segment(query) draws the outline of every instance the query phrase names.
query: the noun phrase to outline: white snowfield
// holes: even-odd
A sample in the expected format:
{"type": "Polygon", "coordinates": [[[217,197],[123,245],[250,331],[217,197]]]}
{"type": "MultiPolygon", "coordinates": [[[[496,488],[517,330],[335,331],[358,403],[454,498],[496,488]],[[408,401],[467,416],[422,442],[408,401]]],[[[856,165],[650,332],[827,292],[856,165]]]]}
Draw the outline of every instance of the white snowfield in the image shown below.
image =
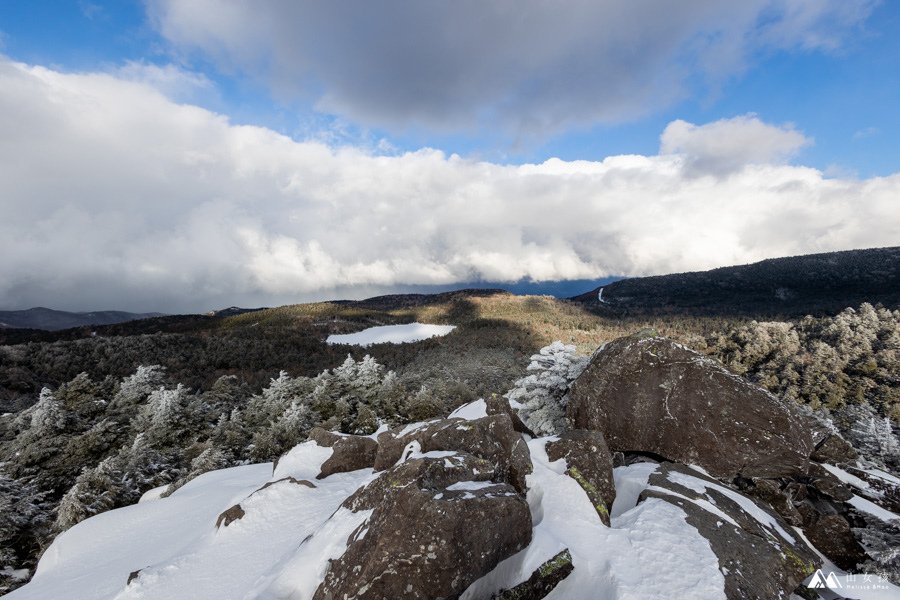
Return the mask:
{"type": "MultiPolygon", "coordinates": [[[[354,513],[339,507],[346,498],[379,475],[370,468],[314,479],[333,450],[306,441],[282,457],[273,473],[271,462],[210,472],[190,482],[166,499],[149,492],[139,504],[108,512],[86,520],[58,537],[42,558],[32,582],[6,596],[11,600],[243,600],[310,599],[323,578],[329,560],[344,553],[349,535],[369,518],[370,511],[354,513]],[[220,513],[239,502],[245,515],[218,530],[214,524],[220,513]],[[315,489],[289,481],[287,477],[314,482],[315,489]],[[130,573],[139,570],[138,578],[126,586],[130,573]]],[[[551,600],[650,600],[657,599],[724,600],[724,577],[708,541],[690,524],[681,508],[653,497],[638,505],[637,500],[657,466],[647,462],[614,469],[617,497],[611,509],[612,527],[603,526],[583,489],[565,473],[565,460],[550,462],[544,449],[551,436],[528,441],[535,471],[526,480],[534,527],[532,544],[471,585],[461,598],[477,600],[526,580],[536,568],[566,547],[572,555],[574,571],[546,597],[551,600]]],[[[471,420],[485,415],[483,400],[460,408],[454,415],[471,420]]],[[[478,490],[492,485],[488,482],[459,482],[451,489],[478,490]]],[[[702,479],[682,476],[681,484],[700,489],[712,486],[702,479]]],[[[451,451],[422,454],[413,446],[406,458],[453,455],[451,451]]],[[[764,515],[754,515],[786,539],[792,535],[776,526],[764,515]]],[[[860,598],[900,597],[859,594],[860,598]]]]}
{"type": "Polygon", "coordinates": [[[398,344],[415,342],[434,337],[446,336],[457,326],[449,325],[437,325],[417,323],[407,324],[371,327],[362,331],[350,334],[336,334],[328,336],[325,343],[332,344],[354,345],[365,347],[375,344],[388,343],[398,344]]]}

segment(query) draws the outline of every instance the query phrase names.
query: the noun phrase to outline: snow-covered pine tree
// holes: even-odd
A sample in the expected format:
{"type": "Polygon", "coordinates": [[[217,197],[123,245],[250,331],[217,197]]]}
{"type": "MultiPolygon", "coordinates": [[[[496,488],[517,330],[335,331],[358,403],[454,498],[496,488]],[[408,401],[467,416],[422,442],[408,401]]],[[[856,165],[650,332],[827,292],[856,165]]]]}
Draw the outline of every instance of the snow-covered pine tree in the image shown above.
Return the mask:
{"type": "Polygon", "coordinates": [[[116,456],[111,456],[100,462],[96,467],[85,469],[78,477],[75,483],[63,497],[60,503],[55,524],[55,529],[61,532],[92,516],[114,508],[122,490],[123,471],[120,458],[116,456]]]}
{"type": "Polygon", "coordinates": [[[561,433],[567,428],[565,420],[565,408],[568,398],[569,385],[583,372],[589,362],[589,358],[577,355],[575,346],[555,341],[531,357],[531,362],[527,368],[530,374],[515,382],[515,387],[505,395],[508,399],[519,404],[519,415],[528,426],[538,435],[551,435],[561,433]]]}
{"type": "Polygon", "coordinates": [[[860,454],[861,458],[869,462],[874,466],[894,471],[900,469],[900,442],[889,417],[881,417],[869,403],[859,403],[845,406],[836,414],[834,420],[844,436],[860,454]]]}
{"type": "Polygon", "coordinates": [[[161,497],[167,497],[193,479],[207,472],[228,467],[231,463],[229,456],[222,450],[214,446],[209,446],[204,450],[195,458],[191,462],[189,471],[167,487],[161,497]]]}

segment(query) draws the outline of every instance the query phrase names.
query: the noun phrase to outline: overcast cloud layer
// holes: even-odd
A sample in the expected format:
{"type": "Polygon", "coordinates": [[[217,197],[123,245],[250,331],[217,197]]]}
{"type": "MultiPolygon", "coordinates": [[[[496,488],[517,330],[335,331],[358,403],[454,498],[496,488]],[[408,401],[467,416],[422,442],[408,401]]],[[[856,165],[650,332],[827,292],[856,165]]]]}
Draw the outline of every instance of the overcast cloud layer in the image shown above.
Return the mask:
{"type": "MultiPolygon", "coordinates": [[[[537,165],[506,166],[468,160],[427,149],[397,156],[375,156],[363,150],[297,142],[266,129],[231,125],[223,116],[172,101],[150,86],[157,72],[78,75],[0,61],[0,308],[22,308],[39,304],[68,309],[199,310],[242,302],[328,297],[330,288],[511,280],[527,277],[543,280],[662,273],[716,267],[770,257],[840,249],[894,245],[900,240],[900,175],[863,181],[827,179],[818,171],[783,163],[796,148],[812,142],[788,125],[766,124],[751,115],[705,125],[673,122],[662,135],[659,156],[612,156],[601,162],[551,160],[537,165]]],[[[166,82],[178,81],[177,73],[166,72],[166,82]]]]}
{"type": "Polygon", "coordinates": [[[317,103],[320,110],[363,124],[390,128],[415,127],[446,131],[483,124],[519,136],[539,136],[578,126],[632,119],[672,104],[698,87],[711,94],[728,78],[740,74],[758,54],[785,49],[830,51],[872,12],[873,0],[684,0],[673,2],[571,0],[563,4],[544,0],[457,0],[450,2],[391,0],[376,2],[321,2],[313,0],[194,0],[149,0],[149,11],[160,33],[182,52],[197,53],[216,62],[224,72],[240,71],[260,78],[282,100],[301,98],[317,103]]]}

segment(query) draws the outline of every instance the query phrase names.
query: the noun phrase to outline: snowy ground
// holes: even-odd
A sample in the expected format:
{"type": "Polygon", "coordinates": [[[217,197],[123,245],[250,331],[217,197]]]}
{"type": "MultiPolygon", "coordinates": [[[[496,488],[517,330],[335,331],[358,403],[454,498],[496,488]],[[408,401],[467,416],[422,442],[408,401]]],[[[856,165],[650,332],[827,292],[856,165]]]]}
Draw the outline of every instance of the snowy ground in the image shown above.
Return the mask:
{"type": "Polygon", "coordinates": [[[371,469],[335,475],[319,482],[313,479],[333,450],[308,442],[297,447],[281,460],[273,476],[272,463],[245,466],[208,473],[188,483],[166,499],[146,499],[138,504],[98,515],[79,524],[57,538],[42,558],[32,582],[6,596],[12,600],[103,600],[157,599],[162,600],[281,598],[292,592],[299,598],[309,598],[324,574],[327,559],[341,555],[349,533],[368,516],[364,513],[331,516],[347,496],[374,477],[371,469]],[[247,514],[227,527],[214,527],[219,513],[239,502],[247,514]],[[258,491],[265,483],[288,477],[315,481],[315,489],[285,481],[258,491]],[[142,569],[137,581],[125,587],[130,572],[142,569]],[[314,539],[303,545],[304,539],[313,534],[314,539]]]}
{"type": "Polygon", "coordinates": [[[655,499],[634,505],[656,465],[641,464],[615,469],[616,488],[624,490],[613,506],[612,528],[603,525],[585,493],[573,479],[565,475],[565,460],[550,462],[543,447],[551,438],[539,438],[529,442],[535,472],[529,476],[529,498],[535,527],[533,540],[528,548],[501,563],[495,570],[472,585],[462,596],[462,600],[474,600],[487,597],[501,588],[510,588],[529,577],[537,567],[563,549],[568,547],[573,559],[574,571],[547,596],[548,600],[587,598],[599,600],[635,600],[671,598],[706,600],[724,599],[724,577],[718,569],[718,561],[708,543],[685,519],[685,513],[671,504],[655,499]]]}
{"type": "Polygon", "coordinates": [[[334,344],[356,345],[366,347],[374,344],[387,343],[406,343],[419,341],[433,337],[445,336],[456,327],[451,325],[436,325],[417,323],[373,327],[351,334],[329,335],[325,343],[334,344]]]}

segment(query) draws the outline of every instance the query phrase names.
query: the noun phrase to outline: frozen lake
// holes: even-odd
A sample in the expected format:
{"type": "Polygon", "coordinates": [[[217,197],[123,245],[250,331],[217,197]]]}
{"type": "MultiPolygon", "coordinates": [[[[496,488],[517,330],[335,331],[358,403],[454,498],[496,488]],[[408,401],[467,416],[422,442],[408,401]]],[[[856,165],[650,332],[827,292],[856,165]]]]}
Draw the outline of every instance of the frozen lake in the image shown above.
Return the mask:
{"type": "Polygon", "coordinates": [[[434,337],[448,335],[456,326],[450,325],[437,325],[417,323],[372,327],[359,332],[348,334],[330,335],[325,342],[329,344],[339,344],[356,345],[364,347],[382,343],[405,343],[414,342],[434,337]]]}

